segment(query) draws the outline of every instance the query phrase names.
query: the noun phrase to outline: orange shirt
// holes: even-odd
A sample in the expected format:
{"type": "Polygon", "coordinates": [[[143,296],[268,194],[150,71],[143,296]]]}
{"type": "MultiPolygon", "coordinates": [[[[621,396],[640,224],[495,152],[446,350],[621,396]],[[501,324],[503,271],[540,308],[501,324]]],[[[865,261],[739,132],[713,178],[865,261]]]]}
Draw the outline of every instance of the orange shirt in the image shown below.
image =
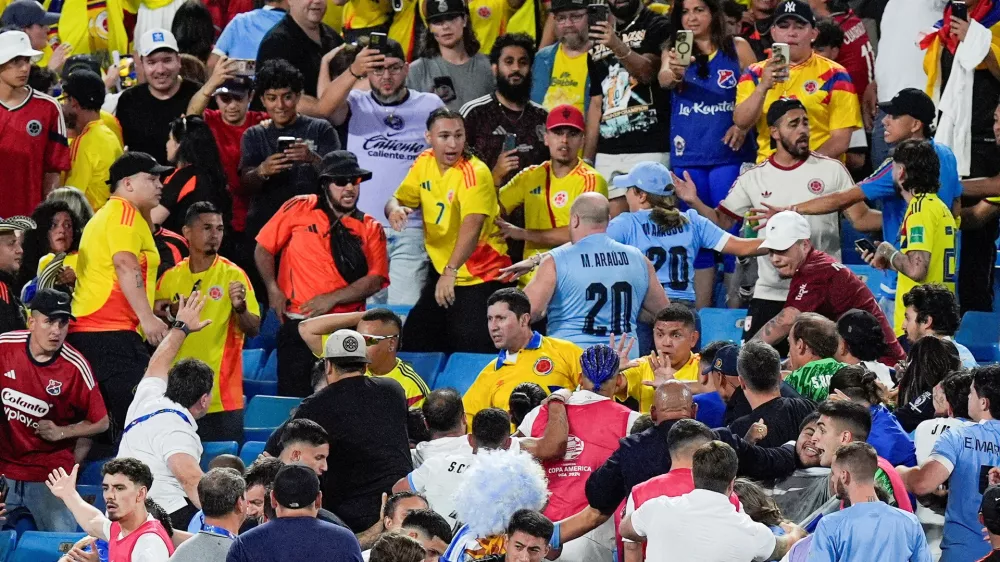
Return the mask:
{"type": "MultiPolygon", "coordinates": [[[[256,241],[273,255],[281,254],[277,284],[292,303],[287,312],[301,315],[301,306],[313,297],[341,289],[349,285],[338,269],[332,256],[330,238],[331,225],[327,215],[319,204],[317,195],[301,195],[288,200],[280,210],[270,219],[257,236],[256,241]]],[[[372,217],[356,211],[341,218],[341,223],[361,240],[361,247],[367,262],[367,275],[378,275],[382,277],[382,287],[388,286],[388,258],[383,227],[372,217]]],[[[337,304],[330,312],[346,312],[364,310],[364,301],[337,304]]]]}

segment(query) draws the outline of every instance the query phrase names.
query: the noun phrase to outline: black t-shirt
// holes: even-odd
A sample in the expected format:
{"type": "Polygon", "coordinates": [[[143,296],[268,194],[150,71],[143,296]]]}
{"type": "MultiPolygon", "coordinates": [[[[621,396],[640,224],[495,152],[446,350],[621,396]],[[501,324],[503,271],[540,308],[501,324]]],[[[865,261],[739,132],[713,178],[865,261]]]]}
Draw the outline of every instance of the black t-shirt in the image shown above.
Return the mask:
{"type": "Polygon", "coordinates": [[[896,417],[905,432],[913,432],[921,422],[935,417],[935,409],[933,403],[932,391],[925,391],[903,406],[896,409],[895,413],[896,417]]]}
{"type": "Polygon", "coordinates": [[[758,61],[764,61],[768,59],[773,41],[770,33],[770,29],[772,24],[772,18],[767,18],[750,23],[742,23],[739,36],[745,39],[751,47],[758,61]]]}
{"type": "Polygon", "coordinates": [[[186,114],[187,107],[192,97],[197,93],[201,86],[195,82],[184,80],[179,90],[169,99],[161,100],[153,96],[147,84],[140,84],[125,90],[120,96],[115,114],[121,124],[124,143],[128,150],[146,152],[162,164],[166,164],[166,145],[169,135],[169,124],[174,120],[186,114]]]}
{"type": "MultiPolygon", "coordinates": [[[[727,404],[723,423],[727,426],[731,424],[737,419],[746,415],[750,414],[752,409],[746,397],[742,388],[737,388],[727,404]]],[[[783,381],[780,390],[782,397],[793,398],[803,398],[793,387],[783,381]]]]}
{"type": "MultiPolygon", "coordinates": [[[[482,161],[492,168],[496,165],[507,134],[516,134],[520,169],[533,165],[538,165],[549,159],[549,151],[544,142],[545,125],[548,113],[542,106],[529,101],[523,111],[513,111],[500,104],[495,93],[469,102],[463,109],[466,125],[467,143],[482,161]]],[[[503,180],[508,181],[519,170],[512,170],[503,180]]]]}
{"type": "MultiPolygon", "coordinates": [[[[595,45],[588,55],[588,69],[591,82],[590,96],[603,96],[598,152],[606,154],[630,154],[668,151],[669,125],[671,111],[669,93],[659,87],[655,73],[648,84],[639,84],[608,48],[602,45],[595,45]]],[[[623,26],[619,24],[617,34],[636,54],[655,54],[659,61],[661,46],[671,33],[671,26],[668,19],[643,7],[634,20],[623,26]]]]}
{"type": "Polygon", "coordinates": [[[788,398],[781,396],[765,403],[753,410],[747,415],[739,418],[729,425],[730,431],[739,436],[744,436],[753,423],[763,419],[768,429],[767,436],[757,443],[762,447],[778,447],[787,442],[796,440],[799,434],[799,427],[803,419],[815,410],[815,404],[805,398],[788,398]]]}
{"type": "Polygon", "coordinates": [[[163,275],[163,273],[174,266],[189,255],[189,250],[187,242],[185,238],[177,232],[163,228],[161,225],[154,234],[154,239],[160,258],[160,263],[158,269],[157,278],[163,275]]]}
{"type": "Polygon", "coordinates": [[[22,330],[26,328],[26,319],[24,309],[20,300],[14,288],[15,286],[14,277],[6,272],[0,270],[0,333],[17,330],[22,330]]]}
{"type": "Polygon", "coordinates": [[[322,56],[344,43],[342,36],[325,24],[320,23],[320,44],[313,41],[294,20],[289,13],[263,37],[256,59],[256,68],[258,73],[265,61],[276,59],[284,59],[301,72],[304,78],[304,93],[310,96],[316,96],[322,56]]]}
{"type": "Polygon", "coordinates": [[[407,433],[407,404],[404,391],[396,381],[383,377],[356,376],[338,381],[306,399],[293,415],[295,419],[309,419],[318,423],[330,434],[330,454],[328,461],[328,470],[323,477],[323,507],[337,514],[356,532],[364,531],[377,521],[380,515],[382,492],[391,494],[392,485],[412,471],[412,463],[407,433]]]}
{"type": "Polygon", "coordinates": [[[212,178],[194,166],[185,166],[174,173],[165,181],[160,202],[171,213],[161,226],[173,232],[180,232],[184,225],[187,212],[190,206],[201,201],[209,201],[222,212],[224,223],[227,227],[231,225],[232,212],[232,201],[225,186],[214,185],[212,178]]]}

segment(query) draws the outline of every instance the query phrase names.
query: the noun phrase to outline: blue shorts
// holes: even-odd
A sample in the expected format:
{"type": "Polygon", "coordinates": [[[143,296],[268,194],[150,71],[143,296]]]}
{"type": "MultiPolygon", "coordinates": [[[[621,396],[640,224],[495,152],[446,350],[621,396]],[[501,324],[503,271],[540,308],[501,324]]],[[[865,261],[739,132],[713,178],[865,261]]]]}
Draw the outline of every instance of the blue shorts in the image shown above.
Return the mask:
{"type": "MultiPolygon", "coordinates": [[[[683,177],[684,172],[688,173],[697,187],[698,197],[706,205],[712,208],[716,208],[726,196],[740,174],[742,164],[727,164],[718,166],[676,167],[673,172],[679,177],[683,177]]],[[[716,263],[716,251],[701,249],[694,260],[694,266],[695,270],[714,268],[716,263]]],[[[723,255],[724,270],[727,274],[735,271],[735,256],[723,255]]],[[[736,224],[729,232],[737,236],[740,226],[736,224]]],[[[687,206],[681,203],[684,208],[687,206]]]]}

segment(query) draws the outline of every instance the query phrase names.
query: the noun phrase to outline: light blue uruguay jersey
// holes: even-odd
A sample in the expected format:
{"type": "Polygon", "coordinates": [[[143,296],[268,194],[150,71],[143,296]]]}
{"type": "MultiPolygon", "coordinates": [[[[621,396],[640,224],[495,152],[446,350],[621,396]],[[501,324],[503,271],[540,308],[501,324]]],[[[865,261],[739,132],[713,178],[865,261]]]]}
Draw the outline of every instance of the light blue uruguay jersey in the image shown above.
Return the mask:
{"type": "Polygon", "coordinates": [[[682,213],[686,220],[682,228],[664,229],[651,220],[651,210],[642,210],[632,213],[622,213],[610,222],[607,232],[608,236],[621,243],[638,248],[651,262],[659,280],[670,299],[695,301],[694,278],[694,262],[699,250],[704,249],[721,251],[732,236],[691,208],[682,213]]]}
{"type": "Polygon", "coordinates": [[[549,336],[571,341],[584,349],[594,344],[607,344],[611,333],[635,335],[635,328],[649,285],[648,267],[642,253],[637,248],[619,243],[602,233],[590,235],[573,244],[565,244],[549,252],[556,267],[556,286],[547,311],[549,336]]]}
{"type": "Polygon", "coordinates": [[[941,545],[942,554],[940,562],[962,562],[978,560],[990,553],[990,543],[983,540],[982,524],[977,520],[983,492],[988,485],[988,472],[991,467],[1000,466],[1000,420],[986,420],[977,424],[961,427],[955,427],[942,434],[935,444],[929,460],[934,460],[942,464],[950,473],[948,484],[949,490],[941,545]]]}

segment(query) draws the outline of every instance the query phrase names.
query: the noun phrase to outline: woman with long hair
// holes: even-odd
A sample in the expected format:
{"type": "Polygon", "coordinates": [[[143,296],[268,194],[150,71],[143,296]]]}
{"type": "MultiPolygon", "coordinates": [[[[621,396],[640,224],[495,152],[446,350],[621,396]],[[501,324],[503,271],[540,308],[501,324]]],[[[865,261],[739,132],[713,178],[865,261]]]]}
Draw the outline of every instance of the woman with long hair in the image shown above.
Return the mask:
{"type": "Polygon", "coordinates": [[[897,370],[898,390],[896,416],[905,431],[911,432],[924,420],[934,417],[934,407],[932,397],[933,388],[951,372],[962,368],[957,349],[952,342],[933,336],[924,336],[911,346],[908,358],[901,373],[897,370]]]}
{"type": "Polygon", "coordinates": [[[207,63],[216,36],[216,32],[210,11],[203,3],[197,0],[188,0],[179,7],[171,23],[171,32],[175,36],[180,53],[192,55],[203,63],[207,63]]]}
{"type": "MultiPolygon", "coordinates": [[[[75,281],[76,256],[82,234],[83,226],[81,219],[74,213],[68,203],[58,200],[45,200],[37,207],[31,217],[37,225],[35,229],[25,232],[23,240],[23,252],[22,263],[17,280],[17,289],[27,286],[57,255],[64,255],[62,268],[56,279],[57,284],[71,289],[75,281]]],[[[25,293],[28,302],[35,291],[29,289],[30,293],[25,293]]]]}
{"type": "MultiPolygon", "coordinates": [[[[745,143],[747,131],[733,124],[733,113],[736,101],[737,83],[744,70],[757,59],[747,41],[728,32],[721,0],[675,0],[670,16],[673,29],[691,31],[693,43],[676,44],[675,37],[671,37],[663,47],[658,78],[661,87],[672,90],[672,112],[670,124],[671,165],[678,176],[688,173],[698,188],[699,198],[713,208],[723,200],[739,174],[742,164],[754,160],[754,142],[745,143]],[[679,51],[690,49],[690,64],[681,65],[679,51]]],[[[713,292],[716,254],[709,249],[701,249],[694,262],[696,302],[699,308],[710,306],[713,292]]],[[[723,261],[728,275],[735,270],[735,258],[728,257],[723,261]]]]}
{"type": "Polygon", "coordinates": [[[71,186],[56,188],[46,197],[46,200],[64,201],[69,206],[71,210],[81,221],[81,229],[94,216],[94,209],[90,204],[82,190],[71,186]]]}
{"type": "Polygon", "coordinates": [[[153,222],[171,231],[180,233],[184,223],[187,209],[198,201],[210,201],[222,212],[227,228],[231,223],[232,204],[227,187],[227,180],[223,170],[216,142],[207,124],[198,116],[186,116],[174,120],[169,126],[169,135],[166,147],[168,159],[177,169],[165,180],[160,205],[151,212],[153,222]]]}
{"type": "Polygon", "coordinates": [[[829,392],[832,399],[846,399],[863,405],[869,408],[872,418],[872,427],[867,440],[876,450],[878,455],[886,459],[894,466],[915,466],[917,458],[913,441],[903,429],[894,414],[883,404],[885,391],[876,374],[863,365],[848,365],[840,368],[830,379],[829,392]]]}
{"type": "Polygon", "coordinates": [[[454,12],[436,12],[439,2],[429,2],[428,7],[427,26],[423,33],[419,58],[411,64],[406,83],[407,87],[422,92],[432,92],[439,96],[449,109],[457,111],[467,102],[495,91],[495,81],[488,56],[480,53],[480,44],[473,32],[468,11],[461,15],[454,12]]]}

